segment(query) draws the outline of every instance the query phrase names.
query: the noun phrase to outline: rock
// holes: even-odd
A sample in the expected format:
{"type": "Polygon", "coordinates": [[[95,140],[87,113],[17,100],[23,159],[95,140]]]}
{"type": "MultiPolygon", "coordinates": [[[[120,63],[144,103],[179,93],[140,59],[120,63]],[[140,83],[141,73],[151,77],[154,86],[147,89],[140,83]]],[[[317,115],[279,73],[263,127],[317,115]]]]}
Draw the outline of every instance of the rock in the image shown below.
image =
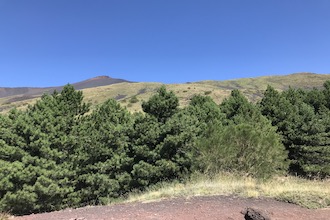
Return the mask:
{"type": "Polygon", "coordinates": [[[253,208],[248,208],[250,207],[246,208],[243,212],[242,210],[242,214],[244,215],[244,219],[247,220],[272,220],[268,216],[264,211],[253,208]]]}

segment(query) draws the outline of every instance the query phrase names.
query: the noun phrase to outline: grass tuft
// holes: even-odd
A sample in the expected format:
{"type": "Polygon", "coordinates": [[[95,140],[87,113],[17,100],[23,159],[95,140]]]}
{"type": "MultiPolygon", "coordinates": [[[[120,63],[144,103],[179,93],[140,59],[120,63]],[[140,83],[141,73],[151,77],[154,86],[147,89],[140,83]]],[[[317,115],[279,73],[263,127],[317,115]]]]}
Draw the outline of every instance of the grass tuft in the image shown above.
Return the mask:
{"type": "Polygon", "coordinates": [[[292,203],[305,207],[313,209],[329,207],[330,205],[330,198],[329,194],[323,194],[316,192],[309,192],[307,195],[306,193],[302,194],[301,195],[299,191],[295,192],[288,192],[282,193],[277,196],[277,200],[285,202],[292,203]]]}
{"type": "Polygon", "coordinates": [[[165,198],[186,197],[201,196],[224,195],[224,196],[233,195],[248,198],[272,198],[281,201],[296,204],[303,207],[312,209],[330,207],[330,186],[329,181],[306,180],[296,177],[275,177],[269,180],[263,181],[249,177],[226,173],[222,173],[212,177],[201,174],[195,174],[190,178],[183,182],[175,182],[171,183],[165,182],[152,187],[143,192],[131,193],[128,197],[127,202],[147,202],[160,200],[165,198]]]}
{"type": "Polygon", "coordinates": [[[0,220],[9,220],[10,216],[8,213],[0,212],[0,220]]]}

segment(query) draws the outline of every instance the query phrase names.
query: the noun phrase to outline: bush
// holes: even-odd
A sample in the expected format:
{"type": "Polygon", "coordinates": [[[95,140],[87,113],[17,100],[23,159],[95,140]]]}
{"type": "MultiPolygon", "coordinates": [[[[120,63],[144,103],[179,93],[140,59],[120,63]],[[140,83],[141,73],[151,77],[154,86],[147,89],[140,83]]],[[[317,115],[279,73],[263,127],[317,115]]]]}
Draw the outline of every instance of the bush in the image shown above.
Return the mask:
{"type": "Polygon", "coordinates": [[[231,125],[224,127],[219,127],[211,129],[209,136],[201,139],[198,144],[198,155],[197,163],[204,172],[211,173],[217,173],[221,171],[238,172],[253,176],[259,178],[267,178],[276,173],[286,172],[288,164],[286,163],[287,154],[281,142],[280,137],[270,125],[267,127],[260,127],[249,124],[239,124],[237,125],[231,125]]]}
{"type": "Polygon", "coordinates": [[[129,101],[131,104],[139,102],[138,98],[136,96],[132,96],[134,97],[131,97],[129,101]]]}

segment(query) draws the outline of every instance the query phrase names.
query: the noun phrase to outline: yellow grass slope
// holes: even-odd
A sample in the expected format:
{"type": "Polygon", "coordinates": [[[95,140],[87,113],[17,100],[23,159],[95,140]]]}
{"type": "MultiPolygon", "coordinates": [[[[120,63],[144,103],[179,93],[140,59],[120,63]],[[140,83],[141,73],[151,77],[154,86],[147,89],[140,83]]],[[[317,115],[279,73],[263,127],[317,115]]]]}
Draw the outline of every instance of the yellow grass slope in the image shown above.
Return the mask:
{"type": "MultiPolygon", "coordinates": [[[[83,89],[84,96],[86,102],[91,103],[93,108],[98,105],[110,98],[114,98],[123,106],[128,108],[131,112],[140,111],[142,110],[141,107],[142,102],[148,100],[150,96],[152,96],[162,84],[160,83],[119,83],[114,85],[96,87],[94,88],[83,89]]],[[[175,92],[175,93],[179,99],[180,106],[184,106],[188,104],[190,100],[193,95],[198,94],[211,96],[219,104],[224,98],[230,94],[230,90],[225,90],[212,85],[195,83],[190,84],[166,84],[167,89],[175,92]]],[[[2,112],[6,112],[13,107],[17,107],[18,109],[22,109],[26,108],[30,104],[35,103],[38,98],[8,103],[8,97],[6,98],[0,98],[0,113],[2,107],[2,112]]]]}
{"type": "MultiPolygon", "coordinates": [[[[246,78],[234,80],[220,81],[204,81],[192,83],[174,84],[166,84],[167,89],[175,92],[180,102],[180,106],[186,106],[189,102],[192,96],[196,94],[207,95],[211,97],[218,105],[226,97],[230,94],[231,90],[236,89],[241,90],[248,99],[255,102],[261,99],[263,93],[267,87],[267,85],[272,85],[276,90],[282,91],[290,87],[295,88],[311,89],[315,87],[320,89],[326,80],[330,80],[330,74],[298,73],[300,74],[294,74],[282,76],[269,76],[254,78],[246,78]]],[[[85,89],[81,90],[84,92],[85,101],[91,103],[93,108],[94,107],[110,98],[114,98],[129,110],[133,112],[137,111],[141,111],[141,104],[143,100],[148,100],[162,84],[160,83],[143,82],[139,83],[129,83],[125,82],[116,84],[85,89]]],[[[8,112],[11,108],[16,107],[20,109],[26,108],[28,104],[33,104],[40,97],[36,97],[32,99],[24,99],[24,96],[15,96],[13,97],[0,98],[0,112],[8,112]]]]}

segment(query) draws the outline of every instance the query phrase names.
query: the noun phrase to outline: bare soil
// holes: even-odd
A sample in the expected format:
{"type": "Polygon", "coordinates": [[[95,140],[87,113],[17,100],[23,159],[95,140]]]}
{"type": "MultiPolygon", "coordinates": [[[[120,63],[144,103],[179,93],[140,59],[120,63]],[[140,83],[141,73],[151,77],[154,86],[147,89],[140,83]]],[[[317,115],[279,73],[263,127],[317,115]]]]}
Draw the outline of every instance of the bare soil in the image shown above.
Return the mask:
{"type": "Polygon", "coordinates": [[[145,203],[140,202],[132,203],[118,204],[106,206],[91,206],[75,209],[69,209],[47,213],[27,215],[29,216],[12,217],[13,220],[134,220],[195,220],[199,219],[208,220],[237,220],[244,219],[243,211],[248,207],[260,210],[272,220],[298,220],[302,219],[325,220],[330,220],[330,209],[320,209],[314,210],[308,209],[295,205],[264,198],[263,199],[241,198],[230,196],[205,196],[201,197],[183,198],[166,199],[158,201],[145,203]]]}

